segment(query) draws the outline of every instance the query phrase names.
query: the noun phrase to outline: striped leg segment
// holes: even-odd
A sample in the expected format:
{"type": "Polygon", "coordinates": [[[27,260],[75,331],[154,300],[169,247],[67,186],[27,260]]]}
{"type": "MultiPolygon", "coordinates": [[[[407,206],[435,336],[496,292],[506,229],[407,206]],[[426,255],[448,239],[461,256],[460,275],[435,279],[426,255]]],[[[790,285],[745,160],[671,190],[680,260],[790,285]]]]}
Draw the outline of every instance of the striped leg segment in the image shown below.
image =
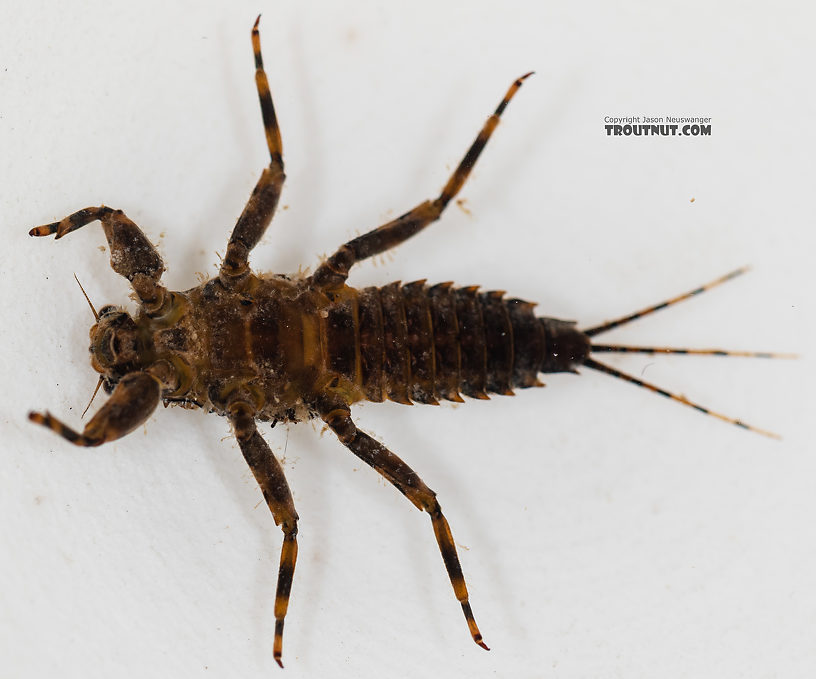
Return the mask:
{"type": "Polygon", "coordinates": [[[399,245],[438,219],[447,205],[460,191],[478,158],[498,124],[500,117],[510,101],[532,71],[515,80],[494,112],[487,120],[476,138],[438,197],[431,201],[425,201],[400,217],[344,244],[329,259],[319,266],[312,278],[315,285],[326,290],[338,289],[344,284],[351,268],[355,263],[399,245]]]}
{"type": "Polygon", "coordinates": [[[230,407],[230,418],[241,450],[262,492],[276,524],[280,526],[284,535],[281,551],[274,611],[276,621],[274,637],[273,653],[275,661],[282,667],[282,637],[297,557],[297,525],[298,517],[291,494],[282,467],[263,438],[258,432],[254,419],[254,412],[248,404],[238,403],[230,407]]]}
{"type": "Polygon", "coordinates": [[[220,272],[221,281],[228,286],[232,286],[244,279],[249,270],[248,263],[249,252],[255,247],[271,222],[280,196],[285,178],[283,161],[281,136],[267,78],[263,64],[258,26],[260,19],[259,15],[252,29],[252,41],[256,70],[255,77],[268,149],[270,154],[270,165],[265,168],[232,232],[220,272]]]}
{"type": "Polygon", "coordinates": [[[164,269],[162,260],[158,252],[139,227],[128,218],[123,211],[104,206],[83,208],[58,222],[32,228],[28,235],[40,237],[55,234],[58,239],[94,221],[100,220],[109,246],[111,266],[115,272],[127,278],[131,283],[137,295],[149,312],[159,310],[164,302],[166,290],[159,282],[164,269]]]}
{"type": "Polygon", "coordinates": [[[467,589],[451,531],[434,493],[408,465],[384,446],[367,434],[357,429],[352,420],[348,407],[340,402],[327,401],[318,405],[322,418],[347,448],[391,483],[419,509],[430,515],[435,536],[456,597],[460,603],[471,635],[475,643],[484,649],[489,650],[483,640],[470,606],[467,589]]]}
{"type": "Polygon", "coordinates": [[[68,427],[49,413],[29,413],[29,419],[33,422],[45,426],[75,445],[88,447],[97,446],[124,436],[146,421],[158,404],[161,392],[161,383],[154,377],[142,372],[127,374],[117,385],[108,400],[88,423],[81,434],[68,427]]]}

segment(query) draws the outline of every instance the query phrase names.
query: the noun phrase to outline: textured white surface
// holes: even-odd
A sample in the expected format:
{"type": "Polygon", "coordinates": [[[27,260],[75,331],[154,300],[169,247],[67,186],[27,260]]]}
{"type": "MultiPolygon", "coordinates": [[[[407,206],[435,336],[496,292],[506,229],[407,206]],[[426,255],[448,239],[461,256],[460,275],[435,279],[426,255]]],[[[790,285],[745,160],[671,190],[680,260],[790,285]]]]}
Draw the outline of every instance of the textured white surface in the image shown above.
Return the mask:
{"type": "Polygon", "coordinates": [[[621,331],[608,340],[800,351],[797,363],[733,359],[621,357],[615,365],[785,436],[781,444],[745,433],[602,375],[552,376],[546,389],[457,407],[362,406],[357,421],[405,458],[438,493],[459,545],[477,619],[492,651],[485,653],[470,643],[426,519],[332,439],[309,424],[264,433],[284,462],[301,518],[300,553],[284,643],[285,676],[640,677],[802,677],[816,671],[816,503],[812,411],[814,122],[812,11],[803,3],[561,3],[413,2],[401,9],[376,2],[141,2],[25,3],[0,22],[0,126],[2,366],[0,496],[0,677],[278,676],[272,657],[273,599],[280,537],[223,419],[161,408],[142,431],[100,449],[78,449],[25,421],[27,410],[47,408],[76,426],[95,382],[85,351],[91,318],[71,275],[76,271],[96,305],[127,300],[128,286],[108,268],[101,229],[91,226],[61,241],[29,239],[27,229],[99,202],[123,209],[160,245],[174,289],[194,286],[196,272],[214,273],[217,256],[266,159],[248,32],[259,10],[266,63],[283,133],[288,180],[277,219],[251,259],[257,270],[291,271],[437,192],[514,76],[537,70],[515,99],[462,195],[469,214],[455,206],[426,233],[352,275],[357,285],[423,278],[486,286],[539,302],[539,312],[591,325],[676,294],[743,264],[755,266],[750,276],[621,331]],[[714,134],[706,139],[605,137],[604,115],[711,115],[714,134]]]}

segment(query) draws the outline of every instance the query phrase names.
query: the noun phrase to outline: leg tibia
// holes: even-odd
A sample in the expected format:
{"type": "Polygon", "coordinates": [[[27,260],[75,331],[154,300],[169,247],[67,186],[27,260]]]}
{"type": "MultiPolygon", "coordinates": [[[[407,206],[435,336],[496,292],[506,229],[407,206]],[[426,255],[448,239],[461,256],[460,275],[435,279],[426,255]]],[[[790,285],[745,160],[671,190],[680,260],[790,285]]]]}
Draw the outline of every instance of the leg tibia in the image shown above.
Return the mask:
{"type": "Polygon", "coordinates": [[[243,277],[248,271],[248,254],[258,243],[271,222],[279,199],[284,177],[282,166],[276,167],[272,166],[265,168],[233,230],[221,268],[220,276],[222,281],[229,285],[243,277]]]}

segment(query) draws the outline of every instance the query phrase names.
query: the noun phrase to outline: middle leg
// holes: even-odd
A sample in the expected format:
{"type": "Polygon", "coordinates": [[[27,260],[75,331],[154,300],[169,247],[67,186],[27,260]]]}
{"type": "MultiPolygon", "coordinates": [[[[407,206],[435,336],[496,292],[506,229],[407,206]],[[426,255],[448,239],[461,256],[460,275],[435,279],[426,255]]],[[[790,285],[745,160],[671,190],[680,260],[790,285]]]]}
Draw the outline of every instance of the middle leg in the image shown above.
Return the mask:
{"type": "Polygon", "coordinates": [[[270,155],[270,165],[265,168],[232,232],[220,272],[220,281],[229,287],[233,287],[244,279],[249,270],[248,263],[249,252],[255,247],[271,222],[279,199],[285,178],[282,154],[282,142],[279,128],[266,74],[263,65],[258,26],[260,19],[259,15],[252,29],[252,42],[256,68],[256,84],[259,97],[267,144],[270,155]]]}
{"type": "Polygon", "coordinates": [[[351,418],[349,407],[341,402],[327,399],[317,404],[321,417],[348,449],[378,472],[391,483],[417,507],[430,515],[435,536],[456,597],[460,603],[474,642],[485,650],[489,650],[483,640],[470,606],[467,588],[450,528],[434,493],[408,465],[383,445],[367,434],[357,429],[351,418]]]}
{"type": "Polygon", "coordinates": [[[351,267],[356,263],[400,244],[438,219],[448,204],[460,191],[487,142],[499,123],[500,116],[525,79],[530,76],[532,71],[515,80],[494,112],[487,120],[462,160],[437,198],[431,201],[425,201],[400,217],[346,243],[316,270],[311,279],[317,287],[329,291],[341,288],[345,283],[351,267]]]}

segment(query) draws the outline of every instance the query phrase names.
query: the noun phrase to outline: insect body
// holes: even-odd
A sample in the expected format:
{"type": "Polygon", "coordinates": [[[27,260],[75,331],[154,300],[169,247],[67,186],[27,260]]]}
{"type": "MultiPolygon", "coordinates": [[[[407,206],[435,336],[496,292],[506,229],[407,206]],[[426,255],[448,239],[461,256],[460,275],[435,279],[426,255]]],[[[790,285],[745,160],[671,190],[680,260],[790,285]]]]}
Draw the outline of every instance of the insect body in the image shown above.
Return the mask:
{"type": "MultiPolygon", "coordinates": [[[[472,287],[456,288],[450,283],[429,286],[423,281],[357,290],[345,285],[353,264],[396,246],[436,220],[460,190],[508,104],[529,74],[514,81],[437,198],[422,203],[398,218],[343,245],[310,276],[257,275],[249,269],[248,256],[271,222],[284,182],[281,137],[262,61],[257,20],[252,32],[258,90],[270,159],[231,235],[218,277],[186,292],[168,291],[161,283],[163,261],[142,231],[120,211],[103,206],[83,209],[55,223],[31,229],[30,235],[61,237],[92,222],[100,220],[110,248],[112,269],[129,280],[141,306],[135,318],[119,307],[107,306],[94,313],[96,322],[91,329],[91,361],[109,398],[79,434],[49,414],[31,413],[29,418],[81,446],[95,446],[120,438],[145,422],[160,401],[205,409],[228,418],[243,453],[284,536],[274,610],[275,618],[274,658],[281,665],[283,628],[296,560],[298,517],[282,468],[256,427],[256,421],[293,422],[320,417],[350,451],[379,472],[419,509],[428,513],[450,579],[474,641],[487,650],[475,621],[451,532],[434,492],[394,453],[355,426],[349,407],[362,400],[436,404],[440,399],[462,401],[462,395],[481,399],[539,385],[538,373],[573,371],[582,365],[620,377],[706,412],[704,408],[603,365],[589,356],[594,351],[632,351],[717,354],[737,353],[591,344],[593,336],[696,294],[737,275],[742,269],[689,293],[610,323],[580,332],[572,322],[534,316],[533,304],[472,287]]],[[[740,421],[709,413],[749,429],[740,421]]]]}

